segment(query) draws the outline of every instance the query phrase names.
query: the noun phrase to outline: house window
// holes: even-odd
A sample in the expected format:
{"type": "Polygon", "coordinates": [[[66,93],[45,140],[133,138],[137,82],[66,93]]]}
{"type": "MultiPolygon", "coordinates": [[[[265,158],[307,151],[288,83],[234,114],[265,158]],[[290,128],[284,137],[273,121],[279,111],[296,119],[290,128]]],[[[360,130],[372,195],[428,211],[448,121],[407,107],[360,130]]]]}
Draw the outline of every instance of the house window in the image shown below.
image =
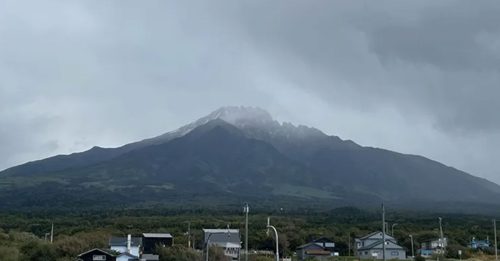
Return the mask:
{"type": "Polygon", "coordinates": [[[93,255],[93,256],[92,260],[95,261],[101,261],[106,260],[106,256],[104,255],[93,255]]]}
{"type": "Polygon", "coordinates": [[[399,254],[399,252],[397,251],[392,251],[391,254],[391,256],[398,256],[399,254]]]}
{"type": "Polygon", "coordinates": [[[368,251],[365,251],[364,254],[367,255],[368,255],[368,251]]]}

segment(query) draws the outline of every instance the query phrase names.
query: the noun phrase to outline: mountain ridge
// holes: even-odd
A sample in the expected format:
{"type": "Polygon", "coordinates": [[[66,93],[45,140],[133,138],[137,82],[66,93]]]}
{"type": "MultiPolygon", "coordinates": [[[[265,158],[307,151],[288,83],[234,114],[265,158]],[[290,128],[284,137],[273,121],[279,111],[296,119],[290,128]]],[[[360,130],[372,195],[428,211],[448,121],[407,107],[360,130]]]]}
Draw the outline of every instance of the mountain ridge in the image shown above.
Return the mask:
{"type": "Polygon", "coordinates": [[[20,165],[0,172],[0,199],[12,200],[11,207],[25,206],[29,208],[34,196],[39,204],[65,196],[66,203],[85,201],[90,205],[119,205],[129,200],[133,206],[156,203],[168,205],[185,203],[198,205],[210,198],[218,204],[254,199],[260,202],[272,202],[276,200],[285,204],[299,200],[304,201],[314,200],[318,206],[370,205],[383,201],[403,207],[410,202],[418,202],[422,205],[457,204],[498,204],[495,199],[500,197],[500,186],[490,181],[469,174],[421,156],[404,154],[382,149],[361,146],[351,141],[328,135],[314,128],[275,121],[267,111],[251,107],[223,107],[196,121],[159,136],[115,148],[94,147],[84,152],[67,155],[60,155],[20,165]],[[35,192],[23,200],[8,195],[27,195],[31,189],[35,192]],[[84,195],[83,199],[75,199],[76,194],[84,195]],[[130,193],[138,197],[130,199],[130,193]],[[102,195],[98,201],[94,195],[102,195]]]}

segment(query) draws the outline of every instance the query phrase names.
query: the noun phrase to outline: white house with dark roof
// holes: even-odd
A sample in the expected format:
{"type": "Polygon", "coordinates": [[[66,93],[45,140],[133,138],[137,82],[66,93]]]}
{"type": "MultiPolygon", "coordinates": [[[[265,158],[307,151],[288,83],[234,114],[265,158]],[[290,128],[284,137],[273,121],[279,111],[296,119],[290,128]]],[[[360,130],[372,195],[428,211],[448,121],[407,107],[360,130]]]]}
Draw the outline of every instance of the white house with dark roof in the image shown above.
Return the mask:
{"type": "Polygon", "coordinates": [[[232,258],[232,260],[239,260],[241,247],[241,242],[239,229],[203,229],[204,237],[204,244],[207,248],[207,246],[215,246],[223,248],[225,255],[232,258]]]}
{"type": "MultiPolygon", "coordinates": [[[[377,231],[360,238],[355,238],[355,251],[356,255],[361,259],[383,259],[383,235],[381,231],[377,231]]],[[[391,236],[385,234],[385,253],[386,259],[406,259],[406,252],[404,248],[398,245],[396,240],[391,236]]]]}

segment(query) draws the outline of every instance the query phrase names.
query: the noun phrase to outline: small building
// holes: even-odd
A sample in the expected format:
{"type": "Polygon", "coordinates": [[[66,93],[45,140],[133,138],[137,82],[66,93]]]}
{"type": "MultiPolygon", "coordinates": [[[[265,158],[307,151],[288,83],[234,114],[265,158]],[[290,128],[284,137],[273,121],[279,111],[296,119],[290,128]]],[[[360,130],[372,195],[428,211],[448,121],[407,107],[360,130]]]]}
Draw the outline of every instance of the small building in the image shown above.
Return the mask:
{"type": "Polygon", "coordinates": [[[110,249],[119,253],[128,253],[132,255],[132,256],[139,257],[140,253],[140,250],[142,242],[142,238],[140,237],[131,237],[131,235],[126,236],[128,237],[111,237],[108,244],[110,249]]]}
{"type": "MultiPolygon", "coordinates": [[[[361,259],[383,259],[384,254],[383,235],[381,231],[377,231],[360,238],[355,239],[355,251],[356,255],[361,259]]],[[[386,259],[400,259],[398,260],[406,259],[406,252],[404,248],[398,245],[396,240],[391,236],[385,234],[385,255],[386,259]]]]}
{"type": "Polygon", "coordinates": [[[327,238],[323,237],[311,242],[297,247],[296,252],[298,257],[300,261],[312,258],[320,260],[325,259],[332,256],[335,256],[335,252],[334,249],[335,245],[333,241],[327,238]]]}
{"type": "Polygon", "coordinates": [[[233,260],[239,260],[240,253],[241,247],[241,242],[239,229],[203,229],[204,235],[204,243],[205,247],[215,246],[220,247],[224,250],[225,255],[229,257],[233,260]]]}
{"type": "Polygon", "coordinates": [[[116,261],[117,259],[118,254],[112,251],[113,250],[108,250],[96,248],[93,249],[85,252],[78,255],[77,260],[80,261],[116,261]]]}
{"type": "Polygon", "coordinates": [[[489,239],[488,238],[485,240],[479,240],[474,237],[473,237],[470,244],[470,248],[473,249],[483,250],[487,250],[491,248],[491,243],[489,239]]]}
{"type": "Polygon", "coordinates": [[[157,246],[164,247],[168,247],[173,245],[173,238],[171,234],[167,233],[143,233],[142,239],[143,249],[143,253],[146,254],[154,254],[157,246]]]}
{"type": "Polygon", "coordinates": [[[421,248],[417,250],[417,253],[423,257],[429,258],[433,255],[439,255],[444,254],[444,249],[448,246],[448,242],[447,238],[437,238],[439,239],[429,240],[422,243],[421,244],[421,248]]]}

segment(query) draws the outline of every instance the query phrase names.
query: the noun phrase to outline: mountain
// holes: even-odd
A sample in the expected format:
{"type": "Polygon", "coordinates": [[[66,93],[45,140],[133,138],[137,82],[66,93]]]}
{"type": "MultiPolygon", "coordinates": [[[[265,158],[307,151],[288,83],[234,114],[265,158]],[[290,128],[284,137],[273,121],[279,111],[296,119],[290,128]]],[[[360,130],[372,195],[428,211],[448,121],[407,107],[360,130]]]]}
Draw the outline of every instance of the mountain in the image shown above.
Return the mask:
{"type": "Polygon", "coordinates": [[[205,207],[238,205],[245,201],[264,207],[275,206],[286,206],[290,208],[329,208],[349,205],[369,207],[384,202],[399,208],[437,209],[455,211],[486,209],[499,205],[500,187],[496,184],[420,156],[408,155],[381,149],[361,146],[351,141],[328,135],[314,128],[278,122],[262,109],[249,107],[224,107],[188,125],[156,137],[114,148],[95,147],[85,152],[57,156],[20,165],[0,172],[0,209],[47,209],[162,206],[167,207],[205,207]]]}

